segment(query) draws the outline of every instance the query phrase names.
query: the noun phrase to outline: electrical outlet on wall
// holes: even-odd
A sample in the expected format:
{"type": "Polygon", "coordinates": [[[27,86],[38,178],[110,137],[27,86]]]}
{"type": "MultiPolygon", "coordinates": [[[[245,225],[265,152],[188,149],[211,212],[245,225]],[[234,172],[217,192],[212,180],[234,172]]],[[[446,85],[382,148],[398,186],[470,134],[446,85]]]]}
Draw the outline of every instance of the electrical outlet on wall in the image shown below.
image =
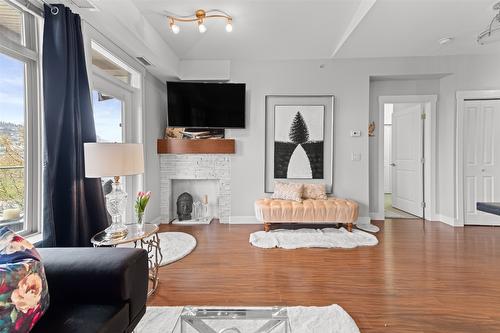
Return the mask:
{"type": "Polygon", "coordinates": [[[361,131],[359,130],[351,130],[350,134],[352,138],[353,137],[360,137],[361,135],[361,131]]]}

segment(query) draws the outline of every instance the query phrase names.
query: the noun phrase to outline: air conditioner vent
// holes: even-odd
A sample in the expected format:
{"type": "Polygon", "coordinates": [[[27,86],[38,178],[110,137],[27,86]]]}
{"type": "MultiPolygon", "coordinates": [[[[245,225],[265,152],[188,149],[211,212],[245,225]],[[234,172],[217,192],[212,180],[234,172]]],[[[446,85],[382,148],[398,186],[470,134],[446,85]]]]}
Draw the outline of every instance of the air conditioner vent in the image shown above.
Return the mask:
{"type": "Polygon", "coordinates": [[[135,58],[140,61],[144,66],[151,66],[152,64],[145,58],[141,56],[139,56],[135,58]]]}

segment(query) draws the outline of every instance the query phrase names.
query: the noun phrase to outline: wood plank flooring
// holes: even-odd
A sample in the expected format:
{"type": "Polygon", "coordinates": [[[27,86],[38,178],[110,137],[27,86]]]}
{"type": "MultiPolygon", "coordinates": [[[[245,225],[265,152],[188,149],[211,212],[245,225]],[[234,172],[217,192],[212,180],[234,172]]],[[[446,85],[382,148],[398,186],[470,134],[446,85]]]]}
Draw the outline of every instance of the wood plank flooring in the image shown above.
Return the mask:
{"type": "Polygon", "coordinates": [[[163,225],[161,231],[183,231],[195,236],[199,244],[194,252],[182,260],[161,268],[159,286],[155,295],[150,298],[149,305],[160,306],[187,305],[320,305],[339,304],[354,318],[362,332],[500,332],[500,227],[480,227],[453,228],[438,222],[423,223],[419,220],[387,220],[375,223],[382,228],[377,235],[380,242],[378,246],[353,249],[305,249],[291,250],[254,248],[248,242],[249,233],[263,228],[258,225],[222,225],[214,221],[211,225],[190,227],[185,226],[163,225]]]}

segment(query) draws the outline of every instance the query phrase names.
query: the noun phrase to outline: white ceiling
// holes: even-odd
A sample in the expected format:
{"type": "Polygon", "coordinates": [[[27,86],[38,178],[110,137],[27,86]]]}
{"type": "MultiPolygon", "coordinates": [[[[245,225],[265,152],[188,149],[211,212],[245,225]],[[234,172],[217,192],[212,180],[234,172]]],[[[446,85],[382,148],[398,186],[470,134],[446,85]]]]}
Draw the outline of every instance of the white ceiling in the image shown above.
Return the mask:
{"type": "Polygon", "coordinates": [[[500,43],[486,46],[479,46],[476,42],[477,33],[484,29],[494,15],[491,8],[495,0],[312,0],[169,0],[133,0],[134,4],[180,59],[325,59],[333,56],[341,58],[419,56],[500,53],[500,43]],[[208,32],[199,34],[195,23],[178,23],[182,31],[176,35],[171,32],[165,17],[169,13],[188,15],[199,9],[222,9],[234,17],[234,29],[232,33],[224,32],[225,21],[207,21],[208,32]],[[359,9],[368,2],[375,3],[365,16],[359,14],[359,9]],[[449,36],[454,38],[453,42],[444,46],[439,45],[438,39],[449,36]]]}
{"type": "Polygon", "coordinates": [[[489,24],[495,13],[492,9],[495,0],[378,0],[335,56],[344,58],[361,57],[435,56],[440,55],[483,54],[500,53],[500,43],[480,46],[476,41],[477,35],[489,24]],[[455,37],[452,42],[443,46],[438,43],[439,39],[444,37],[455,37]]]}
{"type": "Polygon", "coordinates": [[[172,48],[180,59],[306,59],[329,58],[340,41],[362,0],[217,0],[192,1],[188,0],[134,0],[135,4],[145,17],[172,48]],[[210,20],[206,23],[208,30],[205,34],[200,34],[195,23],[178,23],[182,31],[176,35],[171,32],[165,17],[168,12],[180,15],[188,15],[199,9],[221,9],[233,16],[234,32],[226,33],[224,20],[210,20]]]}

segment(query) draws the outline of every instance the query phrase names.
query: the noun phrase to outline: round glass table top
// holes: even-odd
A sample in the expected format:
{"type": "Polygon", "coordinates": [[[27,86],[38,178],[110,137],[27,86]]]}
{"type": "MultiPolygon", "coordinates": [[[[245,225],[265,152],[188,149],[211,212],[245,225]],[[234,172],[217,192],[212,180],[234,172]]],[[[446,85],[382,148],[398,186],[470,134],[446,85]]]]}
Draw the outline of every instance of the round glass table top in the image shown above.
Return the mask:
{"type": "Polygon", "coordinates": [[[91,242],[93,244],[96,246],[115,246],[121,244],[137,241],[148,237],[158,232],[159,226],[155,224],[144,224],[143,230],[140,230],[137,224],[128,224],[127,227],[128,232],[125,237],[121,238],[110,239],[106,237],[106,232],[102,231],[92,237],[91,242]]]}

